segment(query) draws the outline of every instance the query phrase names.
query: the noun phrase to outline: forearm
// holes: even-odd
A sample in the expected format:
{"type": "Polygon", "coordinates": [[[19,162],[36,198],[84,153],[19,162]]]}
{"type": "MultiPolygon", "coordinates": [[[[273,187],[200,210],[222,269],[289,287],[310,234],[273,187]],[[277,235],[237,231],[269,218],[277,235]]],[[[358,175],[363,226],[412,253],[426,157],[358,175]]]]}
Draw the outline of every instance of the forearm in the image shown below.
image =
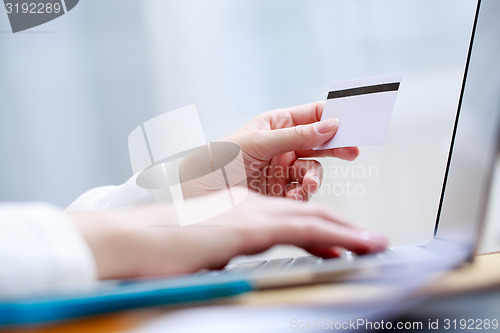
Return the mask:
{"type": "Polygon", "coordinates": [[[89,247],[95,260],[98,279],[109,279],[134,275],[133,268],[136,264],[137,248],[137,241],[138,237],[134,236],[132,231],[127,226],[131,225],[127,221],[131,215],[124,212],[112,211],[94,212],[72,211],[66,211],[65,213],[75,226],[89,247]]]}
{"type": "Polygon", "coordinates": [[[65,212],[89,247],[95,260],[98,279],[103,280],[109,279],[132,278],[136,277],[166,274],[170,266],[175,266],[176,261],[182,261],[182,253],[178,254],[175,250],[175,232],[170,232],[178,226],[175,210],[171,205],[164,204],[127,208],[115,209],[103,211],[75,211],[69,210],[65,212]],[[156,267],[147,263],[157,257],[163,258],[164,267],[156,267]]]}

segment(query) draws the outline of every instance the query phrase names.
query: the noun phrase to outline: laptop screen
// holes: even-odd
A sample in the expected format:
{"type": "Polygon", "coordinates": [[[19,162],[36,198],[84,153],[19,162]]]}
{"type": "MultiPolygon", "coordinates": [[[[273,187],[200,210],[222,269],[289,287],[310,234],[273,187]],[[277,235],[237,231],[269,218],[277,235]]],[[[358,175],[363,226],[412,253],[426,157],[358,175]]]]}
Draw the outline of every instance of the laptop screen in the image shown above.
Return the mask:
{"type": "Polygon", "coordinates": [[[471,42],[457,115],[454,138],[452,142],[435,231],[435,238],[459,242],[474,248],[484,222],[487,200],[493,167],[497,156],[499,141],[500,103],[500,21],[498,17],[500,13],[500,1],[494,0],[483,0],[479,2],[471,42]]]}

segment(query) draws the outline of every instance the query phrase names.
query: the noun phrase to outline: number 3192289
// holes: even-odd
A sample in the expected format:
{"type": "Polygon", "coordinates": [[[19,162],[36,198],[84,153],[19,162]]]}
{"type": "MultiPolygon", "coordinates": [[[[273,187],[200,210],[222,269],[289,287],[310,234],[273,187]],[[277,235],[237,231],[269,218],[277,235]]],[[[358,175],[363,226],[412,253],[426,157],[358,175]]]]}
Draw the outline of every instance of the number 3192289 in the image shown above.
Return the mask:
{"type": "Polygon", "coordinates": [[[62,9],[60,3],[45,3],[25,2],[20,4],[18,3],[4,3],[8,14],[14,13],[17,14],[21,13],[26,14],[45,14],[60,13],[62,9]]]}

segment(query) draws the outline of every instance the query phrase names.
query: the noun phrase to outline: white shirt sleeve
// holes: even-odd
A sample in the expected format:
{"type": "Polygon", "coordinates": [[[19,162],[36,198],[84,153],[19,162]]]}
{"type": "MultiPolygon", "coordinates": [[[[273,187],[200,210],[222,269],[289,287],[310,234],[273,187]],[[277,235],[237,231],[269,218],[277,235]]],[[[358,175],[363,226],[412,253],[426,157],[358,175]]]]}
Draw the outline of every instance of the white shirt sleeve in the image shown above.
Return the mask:
{"type": "Polygon", "coordinates": [[[136,184],[136,177],[132,176],[128,181],[121,185],[117,186],[105,186],[92,189],[84,193],[73,202],[68,208],[71,210],[95,210],[120,207],[126,207],[149,204],[164,201],[171,201],[170,190],[150,189],[143,189],[136,184]]]}
{"type": "MultiPolygon", "coordinates": [[[[146,189],[142,188],[136,184],[137,175],[130,177],[124,184],[117,186],[107,186],[95,188],[88,191],[83,194],[72,203],[68,208],[72,210],[91,210],[121,207],[126,207],[149,204],[159,202],[167,202],[172,201],[172,195],[169,189],[146,189]]],[[[178,164],[175,160],[174,162],[164,163],[163,172],[158,173],[154,173],[149,176],[148,181],[153,184],[161,184],[169,186],[165,184],[176,185],[180,184],[178,172],[178,164]]]]}
{"type": "Polygon", "coordinates": [[[71,293],[87,291],[95,285],[97,275],[95,262],[90,250],[74,226],[64,215],[60,209],[46,204],[0,204],[0,299],[7,299],[30,296],[59,293],[71,293]]]}

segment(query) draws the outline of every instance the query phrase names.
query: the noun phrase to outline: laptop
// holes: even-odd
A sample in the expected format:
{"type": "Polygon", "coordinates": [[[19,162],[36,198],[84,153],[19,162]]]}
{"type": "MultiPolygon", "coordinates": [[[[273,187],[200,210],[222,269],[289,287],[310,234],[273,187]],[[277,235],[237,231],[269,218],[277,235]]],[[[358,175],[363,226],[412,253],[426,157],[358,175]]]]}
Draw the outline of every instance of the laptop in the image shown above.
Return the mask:
{"type": "Polygon", "coordinates": [[[358,279],[386,279],[391,276],[392,281],[406,281],[417,272],[450,269],[472,260],[478,244],[484,222],[494,164],[497,159],[500,142],[500,53],[500,20],[496,19],[500,11],[500,2],[493,0],[479,0],[476,12],[448,159],[436,221],[433,240],[423,245],[392,248],[379,254],[358,256],[348,252],[340,258],[324,259],[312,256],[256,261],[229,265],[219,271],[205,271],[183,276],[143,281],[111,281],[101,283],[93,292],[79,295],[65,295],[0,303],[0,326],[38,323],[145,306],[199,302],[219,297],[231,296],[252,290],[329,281],[340,281],[358,279]]]}
{"type": "Polygon", "coordinates": [[[429,269],[450,267],[472,260],[477,248],[484,223],[494,164],[498,156],[500,135],[500,66],[498,62],[500,58],[500,42],[497,37],[500,32],[500,22],[495,18],[500,11],[500,2],[492,0],[484,0],[478,2],[469,48],[455,122],[436,220],[433,239],[427,245],[394,247],[380,254],[357,256],[349,252],[341,258],[328,259],[324,260],[313,256],[246,262],[227,266],[225,272],[244,272],[249,274],[254,284],[260,288],[264,288],[303,283],[357,278],[361,275],[366,276],[369,267],[370,277],[386,277],[386,268],[397,267],[391,270],[391,275],[410,275],[424,267],[429,269]]]}

